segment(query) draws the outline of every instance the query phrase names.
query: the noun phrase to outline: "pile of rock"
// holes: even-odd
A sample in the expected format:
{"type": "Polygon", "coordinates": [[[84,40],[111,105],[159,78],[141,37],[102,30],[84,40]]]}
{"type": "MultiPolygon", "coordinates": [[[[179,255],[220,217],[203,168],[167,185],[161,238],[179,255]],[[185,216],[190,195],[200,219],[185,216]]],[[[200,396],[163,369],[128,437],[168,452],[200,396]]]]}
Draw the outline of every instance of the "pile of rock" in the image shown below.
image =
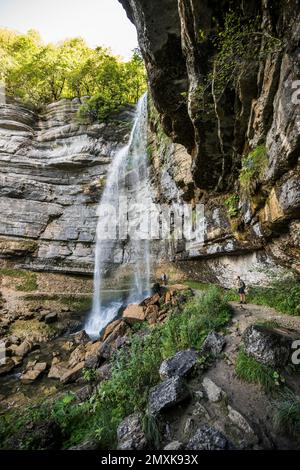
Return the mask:
{"type": "Polygon", "coordinates": [[[146,321],[151,325],[165,321],[168,315],[169,308],[176,306],[184,302],[189,294],[191,296],[191,289],[185,285],[177,284],[167,288],[160,288],[159,291],[144,300],[139,305],[135,304],[132,304],[127,307],[123,313],[123,318],[131,324],[137,321],[146,321]]]}
{"type": "MultiPolygon", "coordinates": [[[[168,442],[163,450],[176,450],[180,449],[195,450],[220,450],[238,448],[248,448],[257,444],[258,439],[250,424],[241,413],[228,404],[228,397],[224,390],[217,385],[212,379],[206,376],[202,379],[201,390],[194,390],[188,382],[200,359],[207,357],[207,354],[216,356],[221,353],[225,343],[225,338],[215,332],[211,332],[207,337],[201,350],[188,349],[180,351],[172,357],[162,362],[159,371],[162,382],[150,390],[147,413],[149,417],[155,420],[158,426],[165,428],[163,440],[168,442]],[[184,440],[178,440],[178,423],[175,419],[176,435],[170,434],[170,428],[166,424],[167,416],[172,416],[178,406],[190,406],[192,413],[188,414],[181,436],[184,440]],[[230,430],[229,436],[234,436],[233,444],[230,437],[225,436],[224,430],[230,430]],[[166,414],[169,410],[173,410],[171,415],[166,414]],[[218,412],[223,416],[218,419],[218,412]],[[202,400],[207,405],[201,404],[202,400]],[[211,409],[207,410],[208,404],[211,409]]],[[[147,437],[143,430],[142,423],[142,416],[136,413],[126,418],[120,425],[118,429],[118,449],[131,449],[140,450],[151,447],[151,443],[147,442],[147,437]]]]}

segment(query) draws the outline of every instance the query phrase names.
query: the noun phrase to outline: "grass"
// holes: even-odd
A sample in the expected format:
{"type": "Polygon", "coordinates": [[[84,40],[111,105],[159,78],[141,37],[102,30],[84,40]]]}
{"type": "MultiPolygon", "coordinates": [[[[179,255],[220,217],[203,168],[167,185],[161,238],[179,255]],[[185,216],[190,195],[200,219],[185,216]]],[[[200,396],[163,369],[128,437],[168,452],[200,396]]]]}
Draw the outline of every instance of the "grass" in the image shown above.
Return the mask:
{"type": "MultiPolygon", "coordinates": [[[[246,299],[248,303],[268,306],[282,313],[296,316],[300,315],[300,285],[299,280],[290,278],[288,279],[277,281],[273,281],[269,287],[250,287],[246,296],[246,299]]],[[[235,289],[229,289],[225,291],[225,299],[228,301],[239,301],[239,296],[235,289]]]]}
{"type": "Polygon", "coordinates": [[[281,326],[277,321],[273,320],[266,320],[264,321],[257,321],[255,324],[255,326],[261,326],[269,329],[273,329],[280,328],[281,326]]]}
{"type": "Polygon", "coordinates": [[[41,294],[36,295],[27,295],[26,298],[27,301],[36,301],[40,302],[51,301],[59,302],[59,303],[68,307],[75,312],[83,312],[90,309],[92,302],[92,295],[88,297],[86,296],[76,296],[71,294],[66,296],[58,294],[40,295],[41,294]]]}
{"type": "Polygon", "coordinates": [[[195,290],[207,291],[212,285],[210,284],[197,281],[193,280],[186,280],[182,283],[195,290]]]}
{"type": "Polygon", "coordinates": [[[53,334],[53,326],[45,324],[45,323],[35,319],[30,320],[18,320],[14,322],[11,326],[9,330],[11,334],[23,339],[34,337],[41,337],[39,336],[48,337],[53,334]]]}
{"type": "Polygon", "coordinates": [[[300,315],[300,285],[299,281],[291,279],[286,280],[276,281],[268,288],[261,287],[254,287],[249,290],[248,301],[255,304],[269,306],[283,313],[297,316],[300,315]]]}
{"type": "Polygon", "coordinates": [[[21,270],[6,268],[2,268],[1,270],[0,268],[0,275],[1,275],[18,279],[20,279],[20,282],[16,284],[15,288],[19,291],[26,292],[31,292],[37,290],[38,286],[37,281],[37,274],[35,273],[30,272],[21,270]]]}
{"type": "Polygon", "coordinates": [[[274,403],[275,408],[274,421],[274,426],[276,430],[281,432],[287,434],[293,438],[295,438],[298,443],[300,443],[300,397],[295,395],[294,393],[288,390],[282,396],[280,400],[274,403]]]}
{"type": "Polygon", "coordinates": [[[238,354],[236,361],[235,368],[236,373],[239,378],[247,382],[251,383],[255,383],[261,385],[266,392],[271,393],[278,391],[279,387],[283,384],[283,380],[278,372],[269,367],[262,364],[257,361],[252,357],[248,356],[242,349],[238,354]]]}
{"type": "MultiPolygon", "coordinates": [[[[160,381],[158,370],[163,359],[172,355],[181,349],[189,347],[200,348],[206,335],[213,329],[219,330],[225,326],[230,319],[231,309],[224,300],[220,289],[212,287],[200,298],[191,300],[184,307],[175,309],[164,325],[155,326],[146,337],[133,336],[130,346],[118,352],[112,360],[112,377],[108,380],[100,383],[96,392],[92,398],[82,404],[78,405],[70,398],[65,397],[53,405],[47,407],[52,416],[62,429],[65,449],[89,439],[97,439],[101,449],[113,449],[116,445],[116,429],[121,420],[135,411],[140,411],[145,414],[150,389],[160,381]]],[[[20,428],[14,426],[19,419],[10,419],[6,423],[3,448],[8,437],[18,433],[20,428]]],[[[158,430],[154,422],[145,418],[145,425],[154,443],[158,440],[158,430]]],[[[0,420],[0,429],[3,428],[3,416],[0,420]]]]}

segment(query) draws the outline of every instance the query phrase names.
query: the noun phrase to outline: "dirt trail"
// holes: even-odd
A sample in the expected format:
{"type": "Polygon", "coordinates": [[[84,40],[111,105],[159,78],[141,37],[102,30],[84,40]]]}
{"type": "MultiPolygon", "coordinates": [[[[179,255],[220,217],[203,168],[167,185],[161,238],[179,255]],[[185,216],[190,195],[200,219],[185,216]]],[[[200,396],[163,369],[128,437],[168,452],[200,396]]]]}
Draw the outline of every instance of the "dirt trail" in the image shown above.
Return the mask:
{"type": "MultiPolygon", "coordinates": [[[[189,382],[189,386],[193,392],[193,398],[188,404],[169,416],[170,420],[170,432],[175,440],[183,441],[204,423],[219,429],[235,443],[239,442],[241,449],[245,445],[244,438],[245,433],[237,431],[237,428],[229,422],[227,405],[231,406],[245,418],[257,437],[257,441],[251,447],[261,449],[300,449],[299,445],[288,438],[275,432],[273,422],[274,403],[272,398],[264,392],[260,386],[242,381],[237,376],[235,372],[235,360],[241,344],[243,332],[249,325],[267,321],[276,321],[281,327],[299,332],[300,338],[300,318],[281,314],[268,307],[249,304],[241,305],[237,302],[230,302],[233,312],[232,322],[227,330],[225,351],[223,356],[203,374],[198,375],[189,382]],[[202,382],[204,377],[208,377],[226,393],[226,399],[214,404],[204,398],[198,400],[197,395],[202,389],[202,382]]],[[[293,390],[300,395],[300,377],[291,378],[293,390]]],[[[245,447],[249,448],[247,442],[245,447]]],[[[288,379],[286,384],[290,384],[288,379]]]]}

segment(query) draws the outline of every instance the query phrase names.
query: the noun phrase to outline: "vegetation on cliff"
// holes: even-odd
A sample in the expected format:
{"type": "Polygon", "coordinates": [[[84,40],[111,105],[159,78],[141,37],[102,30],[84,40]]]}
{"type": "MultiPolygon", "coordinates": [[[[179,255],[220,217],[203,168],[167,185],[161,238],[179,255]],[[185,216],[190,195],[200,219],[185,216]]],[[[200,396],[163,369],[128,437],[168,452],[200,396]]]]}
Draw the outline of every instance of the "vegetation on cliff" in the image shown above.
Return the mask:
{"type": "Polygon", "coordinates": [[[0,79],[5,83],[7,95],[20,100],[24,103],[38,106],[56,101],[63,98],[70,98],[86,96],[91,97],[85,104],[82,113],[88,112],[93,118],[106,119],[111,113],[119,110],[122,105],[135,104],[146,88],[145,72],[143,62],[138,51],[134,52],[131,60],[124,62],[118,57],[114,56],[108,49],[102,47],[90,48],[82,38],[72,38],[56,45],[43,43],[38,32],[31,30],[26,34],[21,34],[5,29],[0,29],[0,79]]]}

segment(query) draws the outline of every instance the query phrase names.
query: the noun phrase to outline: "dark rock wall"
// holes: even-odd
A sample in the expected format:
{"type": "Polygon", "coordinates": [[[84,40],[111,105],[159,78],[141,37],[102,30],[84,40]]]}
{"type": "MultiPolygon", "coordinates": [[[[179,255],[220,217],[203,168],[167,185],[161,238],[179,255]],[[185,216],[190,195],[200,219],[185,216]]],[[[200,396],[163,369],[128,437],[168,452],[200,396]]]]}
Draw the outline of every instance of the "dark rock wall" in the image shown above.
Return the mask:
{"type": "Polygon", "coordinates": [[[160,201],[181,199],[205,203],[206,227],[205,245],[189,244],[174,253],[175,258],[184,262],[191,260],[209,277],[222,279],[222,271],[231,270],[230,276],[240,273],[250,279],[254,279],[259,269],[273,267],[282,273],[280,267],[293,269],[300,272],[300,177],[299,155],[300,151],[300,6],[297,0],[230,1],[188,0],[119,0],[137,29],[140,47],[146,63],[152,100],[159,116],[153,113],[150,124],[152,135],[152,165],[160,201]],[[217,107],[212,101],[202,108],[197,91],[211,69],[216,50],[212,39],[217,28],[222,28],[229,9],[254,19],[259,15],[261,27],[261,46],[263,50],[269,35],[280,41],[281,46],[258,61],[244,64],[232,84],[226,88],[217,107]],[[246,191],[241,187],[239,176],[243,157],[261,145],[265,146],[267,163],[260,178],[250,190],[246,191]],[[236,213],[231,217],[227,199],[233,195],[238,195],[236,213]],[[167,142],[162,130],[171,139],[167,142]],[[256,273],[253,277],[249,273],[249,269],[256,273]]]}

